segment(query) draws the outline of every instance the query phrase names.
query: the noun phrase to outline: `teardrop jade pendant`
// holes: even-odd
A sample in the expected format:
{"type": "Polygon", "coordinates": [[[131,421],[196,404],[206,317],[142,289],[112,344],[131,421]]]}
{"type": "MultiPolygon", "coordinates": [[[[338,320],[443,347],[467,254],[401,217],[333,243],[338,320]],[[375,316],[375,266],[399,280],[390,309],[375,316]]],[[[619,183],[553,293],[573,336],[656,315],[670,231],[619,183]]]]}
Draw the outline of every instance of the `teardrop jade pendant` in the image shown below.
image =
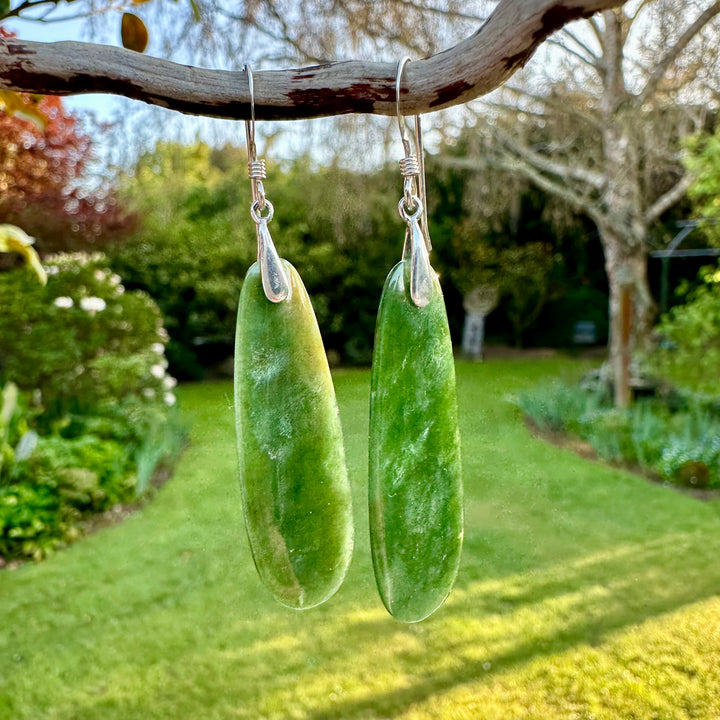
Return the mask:
{"type": "Polygon", "coordinates": [[[260,576],[281,603],[295,609],[307,609],[328,600],[341,586],[351,558],[353,540],[351,496],[347,475],[341,428],[332,380],[313,308],[299,275],[291,264],[283,260],[291,291],[285,300],[270,303],[264,292],[258,263],[253,264],[246,275],[239,302],[235,358],[235,418],[245,521],[254,561],[260,576]]]}
{"type": "Polygon", "coordinates": [[[427,306],[417,307],[409,294],[409,260],[402,260],[389,274],[382,294],[376,329],[371,388],[369,470],[369,499],[372,558],[379,592],[388,611],[400,621],[417,622],[427,617],[441,605],[451,590],[459,565],[463,534],[462,488],[460,448],[453,353],[442,292],[436,274],[432,272],[433,289],[427,306]]]}

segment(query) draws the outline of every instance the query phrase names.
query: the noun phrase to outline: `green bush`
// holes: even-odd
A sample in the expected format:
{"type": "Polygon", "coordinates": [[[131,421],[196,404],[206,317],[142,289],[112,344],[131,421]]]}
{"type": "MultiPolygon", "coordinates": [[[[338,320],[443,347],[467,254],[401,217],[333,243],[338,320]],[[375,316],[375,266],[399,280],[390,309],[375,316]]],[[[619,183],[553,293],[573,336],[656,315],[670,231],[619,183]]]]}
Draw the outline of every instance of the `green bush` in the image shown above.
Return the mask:
{"type": "Polygon", "coordinates": [[[88,412],[103,402],[130,397],[156,402],[175,402],[171,391],[175,381],[166,374],[167,363],[164,353],[167,337],[157,305],[144,292],[126,292],[119,276],[111,272],[103,255],[71,254],[47,257],[48,286],[40,286],[28,270],[22,269],[0,274],[0,364],[2,377],[15,383],[22,389],[34,393],[35,404],[41,406],[43,421],[54,421],[71,412],[88,412]]]}
{"type": "Polygon", "coordinates": [[[5,382],[0,409],[0,560],[37,559],[82,535],[82,519],[143,495],[158,464],[177,454],[184,433],[175,416],[174,378],[168,375],[164,351],[167,336],[156,304],[143,292],[126,291],[119,277],[110,270],[103,255],[72,254],[46,257],[47,287],[41,287],[25,269],[0,274],[0,301],[5,311],[0,317],[0,371],[5,382]]]}
{"type": "Polygon", "coordinates": [[[37,487],[26,483],[18,483],[0,487],[0,560],[8,561],[20,559],[40,560],[54,550],[75,539],[80,536],[80,531],[76,524],[80,514],[70,506],[63,503],[58,495],[49,488],[44,486],[37,487]]]}
{"type": "Polygon", "coordinates": [[[127,501],[134,497],[135,480],[131,458],[133,449],[114,440],[102,439],[92,435],[84,435],[74,439],[58,437],[41,438],[37,447],[28,459],[15,463],[12,475],[12,481],[40,487],[46,487],[56,492],[62,502],[72,505],[83,513],[100,512],[119,502],[127,501]]]}
{"type": "Polygon", "coordinates": [[[661,320],[656,330],[660,340],[659,347],[648,361],[655,372],[681,386],[717,397],[720,393],[720,376],[717,371],[720,366],[720,265],[713,267],[704,268],[700,273],[701,285],[687,294],[687,303],[673,307],[661,320]]]}
{"type": "MultiPolygon", "coordinates": [[[[38,560],[81,536],[85,518],[109,509],[118,503],[129,502],[144,494],[158,465],[177,456],[185,433],[175,407],[170,409],[158,402],[150,403],[127,397],[116,403],[109,401],[96,407],[94,415],[72,415],[55,424],[55,434],[39,437],[29,426],[39,418],[29,410],[27,400],[20,394],[13,402],[12,422],[4,444],[4,462],[0,472],[0,563],[25,559],[38,560]],[[31,436],[32,443],[24,442],[31,436]]],[[[4,392],[3,410],[9,407],[7,400],[13,393],[4,392]]],[[[0,412],[0,420],[9,413],[0,412]]]]}

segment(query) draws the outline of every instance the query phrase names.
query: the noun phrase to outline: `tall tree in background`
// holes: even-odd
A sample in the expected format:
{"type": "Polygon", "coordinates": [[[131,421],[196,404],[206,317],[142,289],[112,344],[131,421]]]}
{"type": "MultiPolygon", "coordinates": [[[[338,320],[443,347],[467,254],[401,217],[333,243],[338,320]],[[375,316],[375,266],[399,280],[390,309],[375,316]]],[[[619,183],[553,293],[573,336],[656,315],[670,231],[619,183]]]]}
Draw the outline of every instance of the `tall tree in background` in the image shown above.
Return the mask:
{"type": "Polygon", "coordinates": [[[558,32],[543,62],[533,66],[533,73],[500,92],[485,108],[491,120],[483,125],[485,140],[475,157],[464,158],[459,164],[477,167],[485,163],[519,174],[591,217],[597,226],[603,247],[610,290],[610,363],[614,379],[616,405],[626,406],[630,401],[630,354],[647,349],[655,309],[647,280],[647,237],[649,228],[686,193],[692,179],[680,162],[683,138],[699,131],[708,121],[709,101],[719,95],[717,45],[720,34],[720,2],[660,0],[653,2],[634,2],[558,32]]]}

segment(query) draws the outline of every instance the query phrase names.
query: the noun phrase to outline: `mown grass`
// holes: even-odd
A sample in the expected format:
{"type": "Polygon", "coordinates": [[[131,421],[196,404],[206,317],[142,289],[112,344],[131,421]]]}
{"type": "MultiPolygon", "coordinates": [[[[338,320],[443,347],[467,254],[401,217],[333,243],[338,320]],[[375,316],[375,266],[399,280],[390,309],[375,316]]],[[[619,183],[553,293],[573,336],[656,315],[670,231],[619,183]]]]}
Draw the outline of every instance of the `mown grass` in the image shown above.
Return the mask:
{"type": "Polygon", "coordinates": [[[230,385],[223,383],[183,388],[181,403],[192,424],[192,442],[173,479],[142,512],[122,524],[100,532],[43,563],[0,574],[0,717],[4,720],[205,718],[218,720],[400,718],[408,720],[547,718],[716,718],[720,710],[720,504],[697,501],[628,474],[583,459],[531,437],[507,396],[553,377],[578,375],[579,364],[548,359],[458,366],[466,489],[466,543],[458,583],[446,605],[429,620],[414,626],[401,625],[386,615],[375,592],[369,556],[365,510],[368,372],[341,371],[336,378],[355,502],[356,550],[348,578],[339,593],[324,606],[299,614],[273,602],[257,579],[244,535],[236,476],[230,385]]]}

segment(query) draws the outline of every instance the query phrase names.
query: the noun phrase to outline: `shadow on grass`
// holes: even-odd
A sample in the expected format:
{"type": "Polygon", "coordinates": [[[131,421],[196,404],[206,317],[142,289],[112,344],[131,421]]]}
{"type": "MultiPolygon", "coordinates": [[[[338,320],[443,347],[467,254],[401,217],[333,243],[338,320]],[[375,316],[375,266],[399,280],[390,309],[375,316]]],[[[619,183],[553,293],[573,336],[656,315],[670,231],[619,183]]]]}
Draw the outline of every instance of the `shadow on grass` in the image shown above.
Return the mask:
{"type": "MultiPolygon", "coordinates": [[[[546,655],[558,653],[578,645],[598,644],[613,632],[720,592],[720,567],[712,560],[720,550],[720,538],[678,533],[638,544],[627,545],[541,570],[483,582],[471,582],[455,590],[439,618],[428,627],[428,639],[418,651],[425,655],[437,639],[445,658],[430,659],[431,667],[408,676],[413,664],[409,656],[400,665],[397,687],[311,711],[304,717],[322,720],[394,715],[464,683],[476,682],[546,655]]],[[[337,634],[340,647],[367,646],[368,634],[377,637],[376,643],[387,643],[387,622],[379,620],[351,621],[337,634]]]]}

